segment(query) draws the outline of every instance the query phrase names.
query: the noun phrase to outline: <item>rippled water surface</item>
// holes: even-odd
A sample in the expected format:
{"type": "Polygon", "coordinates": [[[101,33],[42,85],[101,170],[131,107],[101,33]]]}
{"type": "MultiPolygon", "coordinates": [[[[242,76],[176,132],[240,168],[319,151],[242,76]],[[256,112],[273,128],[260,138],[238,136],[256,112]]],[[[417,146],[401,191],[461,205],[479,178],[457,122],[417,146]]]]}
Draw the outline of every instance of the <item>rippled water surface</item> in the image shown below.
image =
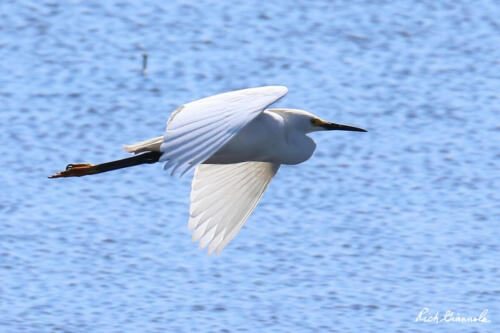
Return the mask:
{"type": "Polygon", "coordinates": [[[495,1],[458,2],[454,1],[271,1],[255,3],[244,1],[1,1],[0,6],[0,165],[0,332],[325,332],[436,332],[500,332],[500,147],[500,5],[495,1]],[[242,231],[218,257],[210,257],[197,249],[187,228],[190,177],[172,178],[158,165],[148,165],[90,177],[49,180],[45,178],[71,162],[98,162],[126,157],[120,146],[162,134],[168,114],[180,104],[220,92],[249,87],[276,84],[289,86],[289,94],[276,105],[309,110],[325,119],[369,129],[369,133],[313,133],[318,146],[313,158],[299,166],[282,167],[242,231]],[[424,307],[443,315],[448,310],[473,317],[488,309],[488,324],[426,323],[414,321],[424,307]],[[141,74],[142,53],[150,55],[146,76],[141,74]]]}

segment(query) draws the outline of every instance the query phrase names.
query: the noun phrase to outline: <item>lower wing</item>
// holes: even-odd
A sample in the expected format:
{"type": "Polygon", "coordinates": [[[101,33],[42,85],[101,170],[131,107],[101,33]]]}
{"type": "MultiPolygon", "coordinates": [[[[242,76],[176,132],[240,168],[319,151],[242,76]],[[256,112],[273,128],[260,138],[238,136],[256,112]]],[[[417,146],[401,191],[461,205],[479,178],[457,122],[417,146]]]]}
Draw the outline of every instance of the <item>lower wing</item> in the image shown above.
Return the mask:
{"type": "Polygon", "coordinates": [[[218,255],[235,236],[241,228],[259,201],[261,197],[280,165],[266,162],[245,162],[234,164],[201,164],[197,166],[192,183],[191,194],[190,217],[188,224],[189,228],[194,229],[193,241],[200,241],[199,246],[201,250],[208,245],[208,253],[211,254],[215,251],[218,255]]]}

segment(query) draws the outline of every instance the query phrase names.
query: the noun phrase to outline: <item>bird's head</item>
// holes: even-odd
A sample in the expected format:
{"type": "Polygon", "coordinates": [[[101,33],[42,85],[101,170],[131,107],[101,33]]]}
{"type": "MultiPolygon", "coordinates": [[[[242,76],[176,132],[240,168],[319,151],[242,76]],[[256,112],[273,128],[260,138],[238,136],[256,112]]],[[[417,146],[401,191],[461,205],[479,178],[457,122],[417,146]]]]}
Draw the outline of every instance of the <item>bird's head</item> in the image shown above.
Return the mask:
{"type": "Polygon", "coordinates": [[[367,132],[366,130],[356,127],[334,123],[332,122],[326,121],[308,112],[303,110],[293,109],[270,109],[270,111],[277,112],[284,116],[291,125],[298,130],[307,133],[318,131],[335,130],[367,132]]]}

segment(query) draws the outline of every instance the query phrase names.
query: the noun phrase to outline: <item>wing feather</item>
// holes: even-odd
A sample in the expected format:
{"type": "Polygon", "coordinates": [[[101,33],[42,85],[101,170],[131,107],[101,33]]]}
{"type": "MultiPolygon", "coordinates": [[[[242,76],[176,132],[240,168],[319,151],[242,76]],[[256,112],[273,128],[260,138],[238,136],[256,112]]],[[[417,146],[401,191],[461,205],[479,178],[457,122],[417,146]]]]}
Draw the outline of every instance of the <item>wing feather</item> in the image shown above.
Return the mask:
{"type": "Polygon", "coordinates": [[[215,251],[218,255],[234,237],[241,228],[257,204],[269,183],[279,169],[279,164],[275,164],[263,162],[243,162],[245,163],[218,165],[212,164],[201,164],[197,166],[192,184],[191,195],[190,218],[187,226],[193,230],[193,241],[200,240],[200,249],[209,246],[209,255],[215,251]]]}
{"type": "Polygon", "coordinates": [[[167,169],[172,168],[172,175],[179,171],[184,174],[209,158],[216,152],[245,126],[261,113],[271,104],[275,102],[287,93],[287,88],[282,86],[267,86],[265,87],[253,88],[229,92],[205,98],[185,104],[177,109],[168,120],[163,142],[160,147],[162,154],[160,161],[167,162],[163,168],[167,169]]]}

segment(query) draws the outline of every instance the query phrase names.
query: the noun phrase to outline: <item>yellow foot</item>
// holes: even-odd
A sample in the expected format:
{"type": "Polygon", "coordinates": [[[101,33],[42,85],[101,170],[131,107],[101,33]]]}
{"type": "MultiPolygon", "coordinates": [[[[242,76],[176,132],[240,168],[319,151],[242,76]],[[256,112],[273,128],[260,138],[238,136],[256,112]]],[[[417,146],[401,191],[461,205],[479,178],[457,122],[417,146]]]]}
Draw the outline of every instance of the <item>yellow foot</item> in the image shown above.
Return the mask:
{"type": "Polygon", "coordinates": [[[58,173],[49,177],[50,178],[71,177],[78,176],[83,176],[92,174],[96,173],[96,170],[95,165],[87,163],[82,163],[84,164],[68,164],[65,170],[58,173]]]}

